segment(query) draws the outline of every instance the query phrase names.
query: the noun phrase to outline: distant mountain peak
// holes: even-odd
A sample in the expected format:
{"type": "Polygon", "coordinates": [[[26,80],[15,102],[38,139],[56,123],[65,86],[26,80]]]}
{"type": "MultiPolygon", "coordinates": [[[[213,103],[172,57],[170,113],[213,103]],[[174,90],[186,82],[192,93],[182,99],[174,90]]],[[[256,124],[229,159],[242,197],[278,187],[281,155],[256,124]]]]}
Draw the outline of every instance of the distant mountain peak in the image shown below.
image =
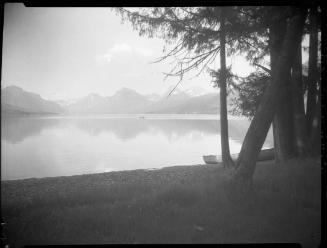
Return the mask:
{"type": "Polygon", "coordinates": [[[133,89],[128,88],[124,87],[123,87],[114,94],[114,97],[127,97],[134,96],[143,97],[143,96],[133,89]]]}
{"type": "Polygon", "coordinates": [[[19,87],[14,85],[12,85],[5,88],[1,91],[2,103],[7,105],[5,106],[10,106],[11,111],[15,110],[19,112],[23,108],[25,112],[36,113],[59,113],[63,111],[60,105],[55,102],[43,99],[40,95],[30,92],[26,91],[19,87]]]}
{"type": "Polygon", "coordinates": [[[37,94],[30,92],[27,91],[23,89],[22,88],[15,85],[11,85],[6,87],[1,91],[5,92],[6,91],[14,93],[24,93],[22,92],[30,93],[34,95],[38,95],[37,94]]]}
{"type": "Polygon", "coordinates": [[[173,89],[175,88],[173,87],[168,87],[168,89],[163,93],[162,97],[165,98],[169,98],[173,97],[178,96],[188,97],[188,95],[180,89],[178,88],[173,89]]]}
{"type": "Polygon", "coordinates": [[[199,87],[193,87],[186,89],[184,92],[189,95],[193,97],[200,96],[204,95],[209,93],[209,91],[204,89],[205,88],[199,87]]]}
{"type": "Polygon", "coordinates": [[[6,87],[5,86],[4,91],[5,89],[10,90],[16,90],[25,91],[23,89],[15,85],[11,85],[6,87]]]}
{"type": "Polygon", "coordinates": [[[11,85],[6,87],[2,90],[3,94],[8,94],[8,93],[16,97],[27,94],[34,98],[39,99],[41,99],[41,96],[38,94],[31,92],[25,90],[20,87],[19,87],[15,85],[11,85]]]}
{"type": "Polygon", "coordinates": [[[92,93],[88,94],[85,98],[93,99],[102,98],[103,98],[103,97],[96,93],[92,93]]]}

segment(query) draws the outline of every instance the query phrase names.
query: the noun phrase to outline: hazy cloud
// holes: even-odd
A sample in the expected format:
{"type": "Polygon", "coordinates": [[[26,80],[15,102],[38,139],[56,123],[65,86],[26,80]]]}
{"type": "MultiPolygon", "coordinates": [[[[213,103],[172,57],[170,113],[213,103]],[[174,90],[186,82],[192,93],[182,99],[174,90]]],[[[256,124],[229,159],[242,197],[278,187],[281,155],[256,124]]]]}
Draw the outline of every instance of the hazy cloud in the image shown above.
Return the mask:
{"type": "Polygon", "coordinates": [[[108,62],[110,63],[113,59],[114,58],[124,54],[124,55],[129,54],[135,53],[144,57],[149,57],[153,55],[154,53],[155,52],[151,49],[142,47],[134,47],[127,43],[123,42],[124,43],[118,43],[114,44],[111,48],[109,48],[107,52],[103,54],[99,55],[96,56],[96,61],[102,64],[104,63],[102,62],[108,62]]]}
{"type": "Polygon", "coordinates": [[[110,51],[108,52],[115,53],[126,52],[130,52],[132,51],[132,47],[129,44],[125,43],[119,43],[121,44],[116,44],[108,50],[110,51]]]}
{"type": "Polygon", "coordinates": [[[135,49],[137,53],[141,54],[142,56],[147,57],[151,56],[155,53],[154,52],[152,49],[144,48],[137,48],[135,49]]]}

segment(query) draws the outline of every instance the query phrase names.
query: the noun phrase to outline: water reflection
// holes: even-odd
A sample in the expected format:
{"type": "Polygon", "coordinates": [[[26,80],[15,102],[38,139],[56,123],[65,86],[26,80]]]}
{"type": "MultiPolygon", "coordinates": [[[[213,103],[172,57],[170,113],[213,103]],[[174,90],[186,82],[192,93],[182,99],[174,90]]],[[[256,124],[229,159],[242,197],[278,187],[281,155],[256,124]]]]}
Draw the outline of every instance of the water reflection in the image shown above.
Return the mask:
{"type": "MultiPolygon", "coordinates": [[[[182,138],[192,133],[196,132],[208,134],[218,134],[220,131],[220,124],[219,120],[201,120],[163,119],[111,118],[96,119],[84,118],[3,118],[1,127],[2,129],[2,139],[12,143],[17,143],[22,141],[26,138],[32,136],[38,136],[44,129],[59,128],[67,128],[70,126],[74,126],[93,136],[97,136],[104,132],[109,132],[113,134],[122,141],[126,141],[134,139],[141,133],[163,133],[166,137],[170,139],[174,137],[182,138]]],[[[229,120],[229,135],[231,139],[242,142],[250,122],[244,118],[239,120],[229,120]]],[[[266,142],[269,146],[273,144],[271,134],[269,134],[266,142]]]]}
{"type": "MultiPolygon", "coordinates": [[[[67,117],[57,118],[46,118],[27,117],[23,118],[2,118],[2,147],[1,151],[2,155],[2,180],[36,177],[56,176],[103,172],[105,171],[161,167],[166,166],[203,163],[202,154],[218,154],[220,150],[220,125],[219,120],[173,119],[108,118],[71,118],[67,117]]],[[[250,122],[247,119],[229,121],[230,148],[232,153],[238,153],[250,122]]],[[[273,145],[271,132],[264,145],[269,146],[273,145]]]]}
{"type": "Polygon", "coordinates": [[[32,136],[39,136],[43,129],[48,128],[52,128],[58,125],[59,121],[58,119],[49,119],[35,118],[13,117],[2,117],[1,120],[1,139],[5,140],[12,143],[18,143],[22,141],[26,138],[32,136]]]}

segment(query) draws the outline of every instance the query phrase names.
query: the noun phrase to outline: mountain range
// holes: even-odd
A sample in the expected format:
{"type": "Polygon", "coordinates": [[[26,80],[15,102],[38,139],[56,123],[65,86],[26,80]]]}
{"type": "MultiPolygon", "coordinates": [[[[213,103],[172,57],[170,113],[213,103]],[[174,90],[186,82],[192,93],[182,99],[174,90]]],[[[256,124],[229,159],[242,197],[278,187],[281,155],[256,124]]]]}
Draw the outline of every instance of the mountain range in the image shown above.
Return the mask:
{"type": "Polygon", "coordinates": [[[148,113],[173,114],[219,114],[219,93],[206,93],[200,90],[192,89],[184,91],[176,89],[168,98],[168,92],[161,95],[156,94],[144,95],[140,94],[134,90],[127,88],[123,88],[118,91],[112,96],[104,97],[93,93],[65,104],[61,101],[56,102],[44,99],[39,95],[25,90],[16,86],[9,86],[1,90],[1,108],[2,114],[12,115],[31,114],[144,114],[148,113]]]}
{"type": "Polygon", "coordinates": [[[43,99],[40,95],[30,92],[28,92],[16,86],[9,86],[1,90],[1,107],[2,113],[9,114],[48,114],[61,113],[65,110],[57,103],[43,99]]]}

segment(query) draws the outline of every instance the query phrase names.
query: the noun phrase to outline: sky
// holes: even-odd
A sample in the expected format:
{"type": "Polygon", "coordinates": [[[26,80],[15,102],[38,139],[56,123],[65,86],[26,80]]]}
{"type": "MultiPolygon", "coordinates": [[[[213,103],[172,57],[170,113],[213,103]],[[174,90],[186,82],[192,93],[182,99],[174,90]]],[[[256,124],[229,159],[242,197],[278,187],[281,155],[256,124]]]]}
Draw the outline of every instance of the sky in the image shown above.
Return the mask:
{"type": "MultiPolygon", "coordinates": [[[[142,94],[149,94],[153,93],[162,94],[179,82],[179,78],[169,78],[164,81],[164,72],[169,72],[172,65],[166,61],[158,63],[151,63],[163,55],[164,40],[155,38],[140,37],[128,22],[122,23],[121,17],[109,8],[38,8],[26,7],[20,3],[6,3],[5,8],[3,36],[2,70],[1,87],[15,85],[29,91],[36,93],[49,100],[67,100],[81,97],[94,93],[104,96],[110,96],[123,87],[131,88],[142,94]]],[[[184,77],[179,89],[184,90],[190,88],[202,88],[208,91],[217,91],[212,85],[211,77],[206,72],[195,78],[196,71],[184,77]]],[[[238,56],[227,59],[227,65],[233,63],[232,71],[241,76],[245,76],[253,70],[242,56],[238,56]]],[[[211,67],[217,69],[219,68],[218,56],[211,67]]]]}

